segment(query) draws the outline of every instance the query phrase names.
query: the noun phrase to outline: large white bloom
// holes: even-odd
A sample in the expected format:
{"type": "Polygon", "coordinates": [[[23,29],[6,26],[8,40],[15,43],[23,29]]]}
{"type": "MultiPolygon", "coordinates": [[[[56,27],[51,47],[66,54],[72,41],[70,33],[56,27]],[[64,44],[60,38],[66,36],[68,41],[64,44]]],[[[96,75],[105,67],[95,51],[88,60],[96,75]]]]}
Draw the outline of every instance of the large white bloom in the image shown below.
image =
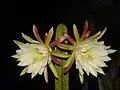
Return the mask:
{"type": "Polygon", "coordinates": [[[18,66],[28,66],[22,71],[21,75],[27,72],[28,73],[32,73],[32,78],[37,75],[37,73],[41,75],[43,74],[41,73],[43,73],[48,62],[50,63],[51,61],[51,57],[48,50],[44,44],[39,44],[41,43],[37,44],[31,44],[27,43],[27,44],[20,45],[20,49],[18,50],[16,50],[17,55],[14,56],[17,56],[18,60],[19,61],[20,61],[18,64],[18,66]]]}
{"type": "MultiPolygon", "coordinates": [[[[78,44],[75,49],[74,54],[74,56],[76,64],[76,69],[79,69],[79,76],[82,83],[83,81],[84,70],[87,74],[88,76],[89,74],[90,73],[96,77],[97,77],[97,74],[98,72],[102,74],[105,74],[102,69],[102,67],[106,67],[108,66],[104,63],[107,61],[110,61],[111,59],[108,55],[108,54],[113,53],[117,50],[110,49],[110,46],[106,46],[104,45],[104,41],[96,41],[99,39],[93,38],[95,39],[91,38],[89,38],[87,39],[82,41],[78,43],[78,44]]],[[[99,38],[102,36],[102,32],[101,35],[99,38]]],[[[105,32],[104,30],[103,34],[105,32]]]]}

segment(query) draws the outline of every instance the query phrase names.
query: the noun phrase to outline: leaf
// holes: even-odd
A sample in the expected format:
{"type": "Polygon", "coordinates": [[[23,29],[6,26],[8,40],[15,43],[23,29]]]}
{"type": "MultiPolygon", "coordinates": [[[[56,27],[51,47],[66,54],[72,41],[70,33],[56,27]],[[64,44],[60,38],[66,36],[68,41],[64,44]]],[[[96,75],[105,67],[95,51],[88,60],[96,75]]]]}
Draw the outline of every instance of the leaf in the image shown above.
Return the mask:
{"type": "Polygon", "coordinates": [[[73,50],[74,48],[74,46],[70,45],[62,44],[58,44],[57,46],[62,49],[67,50],[73,50]]]}
{"type": "Polygon", "coordinates": [[[30,37],[29,36],[22,33],[22,37],[27,41],[31,43],[41,43],[39,42],[34,40],[30,37]]]}
{"type": "Polygon", "coordinates": [[[52,27],[49,32],[45,42],[46,47],[47,46],[49,46],[51,40],[53,35],[53,27],[52,27]]]}
{"type": "Polygon", "coordinates": [[[48,64],[55,77],[58,78],[58,76],[55,68],[52,62],[48,64]]]}
{"type": "Polygon", "coordinates": [[[76,41],[79,42],[80,38],[77,28],[75,24],[73,24],[73,31],[76,41]]]}
{"type": "Polygon", "coordinates": [[[53,51],[52,50],[51,54],[58,57],[64,58],[68,58],[70,55],[62,52],[61,54],[61,52],[53,51]]]}

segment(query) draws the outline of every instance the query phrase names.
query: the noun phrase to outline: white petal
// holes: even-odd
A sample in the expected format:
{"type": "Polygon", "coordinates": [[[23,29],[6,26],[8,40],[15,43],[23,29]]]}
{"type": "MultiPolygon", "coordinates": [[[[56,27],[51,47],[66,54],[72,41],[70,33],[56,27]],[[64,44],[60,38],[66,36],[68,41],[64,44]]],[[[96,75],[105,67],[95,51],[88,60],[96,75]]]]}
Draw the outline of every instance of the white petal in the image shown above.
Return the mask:
{"type": "Polygon", "coordinates": [[[89,72],[90,72],[88,68],[89,68],[87,63],[85,62],[83,62],[82,67],[89,77],[89,72]]]}
{"type": "Polygon", "coordinates": [[[104,41],[101,41],[97,43],[100,43],[98,44],[104,45],[104,41]]]}
{"type": "Polygon", "coordinates": [[[103,56],[105,57],[101,57],[98,59],[105,61],[110,61],[112,59],[108,56],[103,56]]]}
{"type": "Polygon", "coordinates": [[[91,51],[91,52],[93,56],[93,57],[97,57],[104,56],[108,55],[108,52],[105,50],[95,49],[91,51]]]}
{"type": "Polygon", "coordinates": [[[105,75],[104,70],[103,72],[102,68],[97,68],[97,71],[102,74],[105,75]]]}
{"type": "Polygon", "coordinates": [[[81,74],[79,74],[80,81],[83,85],[84,78],[81,74]]]}
{"type": "Polygon", "coordinates": [[[48,74],[47,67],[45,67],[44,74],[45,81],[48,83],[48,74]]]}
{"type": "Polygon", "coordinates": [[[108,49],[112,46],[105,46],[105,49],[108,49]]]}
{"type": "Polygon", "coordinates": [[[25,66],[29,64],[25,62],[24,62],[20,62],[19,61],[18,66],[25,66]]]}
{"type": "Polygon", "coordinates": [[[107,52],[111,54],[117,51],[117,50],[110,49],[106,51],[109,51],[107,52]]]}
{"type": "Polygon", "coordinates": [[[32,72],[31,79],[33,79],[37,74],[37,73],[32,72]]]}
{"type": "Polygon", "coordinates": [[[27,66],[25,69],[23,69],[20,75],[20,76],[25,74],[27,72],[28,68],[27,66]]]}
{"type": "Polygon", "coordinates": [[[96,62],[95,63],[93,59],[92,61],[88,61],[89,64],[95,68],[98,68],[98,66],[96,62]]]}
{"type": "Polygon", "coordinates": [[[41,76],[44,71],[45,67],[41,67],[43,68],[40,68],[39,73],[41,76]]]}
{"type": "Polygon", "coordinates": [[[36,64],[32,64],[28,66],[28,70],[27,73],[31,73],[36,69],[37,65],[36,64]]]}
{"type": "Polygon", "coordinates": [[[17,50],[16,51],[17,54],[22,54],[23,53],[21,49],[17,50]]]}
{"type": "Polygon", "coordinates": [[[89,69],[90,73],[96,77],[97,77],[97,72],[96,68],[95,68],[91,66],[89,66],[89,69]]]}
{"type": "Polygon", "coordinates": [[[79,68],[79,72],[82,76],[84,74],[83,70],[81,69],[83,68],[79,68]]]}
{"type": "Polygon", "coordinates": [[[98,60],[100,59],[93,61],[96,62],[99,67],[107,67],[107,66],[104,62],[103,60],[98,60]]]}

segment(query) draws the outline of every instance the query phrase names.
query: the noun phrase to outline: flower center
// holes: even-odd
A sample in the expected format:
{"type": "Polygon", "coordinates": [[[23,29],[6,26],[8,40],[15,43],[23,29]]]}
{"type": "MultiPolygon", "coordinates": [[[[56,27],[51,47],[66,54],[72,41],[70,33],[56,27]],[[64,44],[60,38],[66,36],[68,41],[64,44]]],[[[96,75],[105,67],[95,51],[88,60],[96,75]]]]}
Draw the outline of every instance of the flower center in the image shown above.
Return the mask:
{"type": "Polygon", "coordinates": [[[92,61],[93,59],[92,55],[88,52],[83,52],[79,54],[82,56],[80,57],[84,60],[87,60],[92,61]]]}

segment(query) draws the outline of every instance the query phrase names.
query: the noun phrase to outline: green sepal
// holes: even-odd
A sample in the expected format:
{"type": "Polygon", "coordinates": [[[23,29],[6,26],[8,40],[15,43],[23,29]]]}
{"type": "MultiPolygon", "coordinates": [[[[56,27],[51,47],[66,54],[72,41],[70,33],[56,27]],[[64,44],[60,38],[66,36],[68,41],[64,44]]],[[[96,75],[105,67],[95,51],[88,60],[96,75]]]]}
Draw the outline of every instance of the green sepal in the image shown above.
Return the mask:
{"type": "Polygon", "coordinates": [[[73,31],[76,41],[79,42],[80,41],[80,37],[78,31],[78,30],[75,24],[73,24],[73,31]]]}
{"type": "Polygon", "coordinates": [[[62,52],[52,51],[51,54],[58,57],[64,58],[68,58],[70,55],[66,53],[62,52]]]}
{"type": "Polygon", "coordinates": [[[39,42],[34,40],[30,37],[29,36],[22,33],[22,37],[27,41],[31,43],[41,43],[39,42]]]}
{"type": "Polygon", "coordinates": [[[58,78],[57,72],[52,62],[48,64],[55,77],[58,78]]]}
{"type": "Polygon", "coordinates": [[[74,46],[70,45],[62,44],[58,44],[60,45],[56,45],[60,48],[66,50],[73,50],[74,48],[74,46]]]}
{"type": "Polygon", "coordinates": [[[68,67],[72,61],[73,59],[74,61],[74,51],[72,54],[68,59],[65,64],[63,68],[68,67]]]}
{"type": "Polygon", "coordinates": [[[45,45],[48,46],[49,46],[50,42],[52,38],[53,34],[54,30],[53,32],[53,27],[52,27],[49,32],[46,40],[45,41],[45,45]]]}
{"type": "Polygon", "coordinates": [[[13,40],[15,44],[16,44],[20,47],[25,44],[21,42],[16,40],[13,40]]]}

